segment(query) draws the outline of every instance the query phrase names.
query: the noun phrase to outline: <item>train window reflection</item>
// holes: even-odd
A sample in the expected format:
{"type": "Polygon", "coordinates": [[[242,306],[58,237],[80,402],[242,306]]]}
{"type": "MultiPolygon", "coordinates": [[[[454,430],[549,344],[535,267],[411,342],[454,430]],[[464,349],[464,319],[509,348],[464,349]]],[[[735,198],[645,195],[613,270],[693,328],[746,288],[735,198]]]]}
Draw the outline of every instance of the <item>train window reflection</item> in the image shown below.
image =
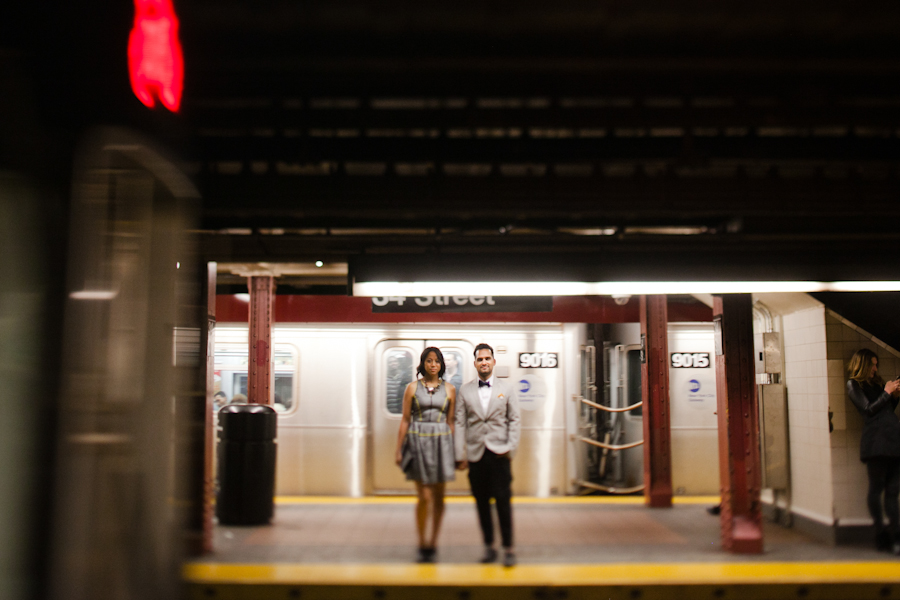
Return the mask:
{"type": "Polygon", "coordinates": [[[216,352],[216,365],[240,365],[246,367],[248,363],[248,357],[246,353],[224,353],[216,352]]]}
{"type": "Polygon", "coordinates": [[[402,407],[403,395],[407,385],[413,381],[414,366],[412,352],[405,349],[391,349],[385,354],[386,408],[390,414],[402,414],[402,407]]]}
{"type": "MultiPolygon", "coordinates": [[[[630,405],[642,401],[641,369],[640,350],[631,350],[626,353],[627,385],[627,404],[630,405]]],[[[642,417],[642,406],[627,412],[631,417],[642,417]]]]}
{"type": "MultiPolygon", "coordinates": [[[[248,393],[248,355],[246,346],[224,345],[217,345],[215,353],[214,394],[224,394],[223,404],[247,402],[248,393]]],[[[295,352],[288,348],[275,347],[272,358],[272,368],[274,372],[273,408],[280,413],[291,412],[295,405],[295,375],[298,363],[295,352]]]]}
{"type": "Polygon", "coordinates": [[[458,391],[463,383],[463,356],[461,352],[455,349],[441,348],[446,368],[444,376],[444,380],[453,385],[458,391]]]}
{"type": "Polygon", "coordinates": [[[293,407],[293,376],[290,374],[280,374],[276,373],[274,384],[274,408],[280,412],[289,412],[293,407]]]}
{"type": "Polygon", "coordinates": [[[246,397],[248,394],[248,374],[235,373],[232,378],[232,399],[239,394],[246,397]]]}

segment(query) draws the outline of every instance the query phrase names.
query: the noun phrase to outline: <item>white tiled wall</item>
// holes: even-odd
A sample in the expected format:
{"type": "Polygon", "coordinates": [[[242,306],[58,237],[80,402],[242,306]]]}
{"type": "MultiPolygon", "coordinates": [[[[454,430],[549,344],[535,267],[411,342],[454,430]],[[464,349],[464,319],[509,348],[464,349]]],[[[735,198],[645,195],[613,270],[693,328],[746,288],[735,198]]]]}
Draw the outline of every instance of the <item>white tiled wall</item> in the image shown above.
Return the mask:
{"type": "Polygon", "coordinates": [[[871,522],[865,503],[867,480],[865,468],[859,459],[859,444],[863,420],[846,395],[845,386],[847,379],[846,366],[855,351],[864,347],[872,350],[879,356],[879,374],[886,380],[897,376],[900,365],[900,353],[891,348],[830,310],[825,309],[824,318],[826,334],[827,380],[828,396],[834,430],[830,435],[833,495],[834,501],[833,514],[838,523],[844,525],[866,524],[871,522]]]}
{"type": "Polygon", "coordinates": [[[792,487],[792,507],[798,513],[821,522],[831,524],[833,520],[832,454],[828,420],[829,404],[829,387],[825,318],[825,307],[818,306],[782,316],[782,330],[784,349],[784,379],[788,403],[792,487]]]}
{"type": "Polygon", "coordinates": [[[865,503],[867,480],[865,468],[858,458],[862,419],[845,394],[846,366],[854,352],[863,347],[871,349],[879,356],[880,374],[886,381],[900,373],[900,353],[823,306],[817,306],[782,315],[781,325],[784,348],[784,378],[788,401],[792,488],[792,508],[798,513],[824,523],[837,523],[841,525],[857,525],[871,523],[865,503]],[[829,420],[834,429],[829,433],[829,420]]]}

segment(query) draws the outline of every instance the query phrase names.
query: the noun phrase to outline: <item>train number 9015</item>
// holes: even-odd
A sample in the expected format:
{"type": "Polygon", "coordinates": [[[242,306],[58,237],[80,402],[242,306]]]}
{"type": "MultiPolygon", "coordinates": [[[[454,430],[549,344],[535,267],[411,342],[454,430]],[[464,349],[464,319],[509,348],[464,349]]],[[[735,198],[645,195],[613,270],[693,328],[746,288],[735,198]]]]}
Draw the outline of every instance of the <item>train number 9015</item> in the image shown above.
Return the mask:
{"type": "Polygon", "coordinates": [[[670,364],[672,368],[706,368],[710,367],[709,353],[670,353],[670,364]]]}

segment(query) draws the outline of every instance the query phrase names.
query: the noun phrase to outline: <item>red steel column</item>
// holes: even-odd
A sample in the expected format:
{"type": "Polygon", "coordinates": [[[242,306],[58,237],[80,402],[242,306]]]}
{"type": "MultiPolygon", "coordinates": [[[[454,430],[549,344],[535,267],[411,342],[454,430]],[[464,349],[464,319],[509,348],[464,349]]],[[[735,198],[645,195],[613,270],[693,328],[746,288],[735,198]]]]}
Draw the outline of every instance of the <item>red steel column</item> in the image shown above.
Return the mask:
{"type": "Polygon", "coordinates": [[[641,367],[644,441],[644,492],[646,505],[650,507],[672,507],[670,420],[669,411],[668,348],[667,341],[667,297],[663,295],[640,296],[640,309],[641,331],[644,362],[641,367]]]}
{"type": "Polygon", "coordinates": [[[716,364],[720,483],[721,487],[721,523],[723,548],[736,553],[761,553],[763,549],[762,522],[760,499],[761,472],[759,452],[759,421],[756,394],[752,321],[752,299],[750,294],[714,295],[713,315],[716,326],[716,364]]]}
{"type": "Polygon", "coordinates": [[[248,403],[272,404],[271,386],[271,332],[274,314],[274,276],[250,276],[249,280],[250,300],[249,325],[248,403]]]}

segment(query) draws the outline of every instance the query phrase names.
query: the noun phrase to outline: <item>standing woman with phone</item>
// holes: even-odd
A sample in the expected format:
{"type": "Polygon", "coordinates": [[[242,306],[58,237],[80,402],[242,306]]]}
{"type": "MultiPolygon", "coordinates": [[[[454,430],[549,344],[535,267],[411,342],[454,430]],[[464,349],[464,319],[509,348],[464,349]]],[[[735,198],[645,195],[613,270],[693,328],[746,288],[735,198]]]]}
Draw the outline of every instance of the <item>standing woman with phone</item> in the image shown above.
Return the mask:
{"type": "Polygon", "coordinates": [[[876,549],[900,555],[900,467],[900,421],[894,411],[900,401],[900,380],[892,380],[885,383],[878,375],[878,357],[869,349],[860,349],[853,356],[848,366],[849,378],[847,385],[848,396],[864,418],[864,423],[861,437],[860,458],[866,465],[869,483],[867,499],[868,508],[874,522],[876,549]],[[889,520],[889,528],[885,529],[882,508],[882,493],[884,497],[884,508],[889,520]]]}

